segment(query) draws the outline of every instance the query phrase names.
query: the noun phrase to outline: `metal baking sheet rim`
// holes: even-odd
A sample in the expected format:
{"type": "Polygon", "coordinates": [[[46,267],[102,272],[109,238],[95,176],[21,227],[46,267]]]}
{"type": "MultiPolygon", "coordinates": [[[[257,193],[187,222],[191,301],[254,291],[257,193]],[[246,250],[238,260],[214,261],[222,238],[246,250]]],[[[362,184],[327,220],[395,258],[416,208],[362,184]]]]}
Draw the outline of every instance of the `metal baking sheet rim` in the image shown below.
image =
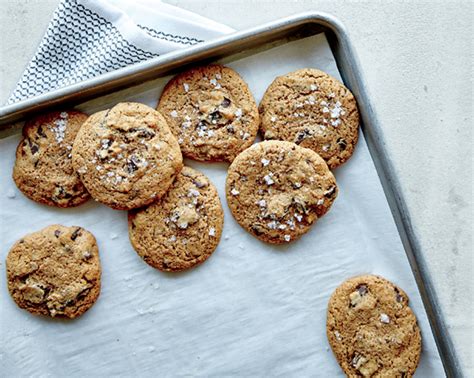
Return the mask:
{"type": "Polygon", "coordinates": [[[447,377],[462,377],[461,368],[440,309],[435,291],[417,238],[414,232],[406,204],[402,196],[398,179],[394,172],[393,165],[385,150],[378,119],[369,99],[357,57],[353,48],[346,30],[339,20],[330,15],[317,12],[299,14],[278,20],[174,52],[102,75],[98,77],[0,108],[0,130],[30,114],[61,105],[78,103],[154,79],[182,66],[197,61],[230,55],[256,46],[287,37],[297,32],[310,30],[314,34],[325,32],[334,55],[340,72],[345,84],[352,90],[358,100],[362,121],[362,128],[396,224],[419,289],[443,364],[447,377]]]}

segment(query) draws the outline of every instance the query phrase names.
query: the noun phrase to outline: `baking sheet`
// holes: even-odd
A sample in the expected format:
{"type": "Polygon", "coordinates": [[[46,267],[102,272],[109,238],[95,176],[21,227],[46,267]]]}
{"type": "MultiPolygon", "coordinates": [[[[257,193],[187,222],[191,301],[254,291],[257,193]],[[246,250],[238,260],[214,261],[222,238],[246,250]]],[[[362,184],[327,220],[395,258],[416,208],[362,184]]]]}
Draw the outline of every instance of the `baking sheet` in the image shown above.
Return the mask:
{"type": "MultiPolygon", "coordinates": [[[[351,160],[335,171],[340,193],[331,210],[301,239],[287,246],[273,246],[262,243],[242,230],[232,217],[225,202],[225,181],[227,164],[203,164],[190,161],[185,163],[204,172],[217,186],[225,212],[224,232],[219,247],[208,261],[193,270],[177,274],[168,274],[157,271],[145,264],[133,250],[128,240],[126,213],[110,209],[93,201],[74,209],[56,209],[31,202],[19,192],[11,178],[15,149],[20,137],[16,135],[0,141],[0,200],[1,269],[5,270],[4,262],[10,246],[23,235],[53,223],[82,226],[94,233],[98,241],[103,271],[102,290],[99,300],[85,315],[73,321],[37,317],[17,308],[8,295],[5,277],[0,280],[1,322],[0,371],[7,376],[21,375],[44,376],[233,376],[344,376],[328,345],[325,333],[326,306],[332,291],[345,279],[355,275],[369,273],[380,274],[402,287],[411,299],[411,306],[416,314],[423,334],[423,351],[416,377],[443,377],[444,373],[417,287],[364,139],[362,135],[351,160]]],[[[249,57],[225,63],[237,70],[248,83],[257,101],[275,76],[303,67],[317,67],[340,79],[335,62],[324,35],[318,35],[289,43],[249,57]]],[[[154,88],[138,95],[132,89],[84,104],[79,108],[91,113],[120,100],[135,100],[154,106],[168,77],[157,81],[154,88]]]]}

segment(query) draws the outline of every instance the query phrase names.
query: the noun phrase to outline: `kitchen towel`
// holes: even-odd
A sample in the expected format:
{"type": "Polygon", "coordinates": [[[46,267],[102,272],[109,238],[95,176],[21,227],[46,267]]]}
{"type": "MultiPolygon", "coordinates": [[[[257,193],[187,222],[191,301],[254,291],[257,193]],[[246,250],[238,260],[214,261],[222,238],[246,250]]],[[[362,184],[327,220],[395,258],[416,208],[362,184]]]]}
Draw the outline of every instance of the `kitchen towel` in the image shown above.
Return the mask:
{"type": "Polygon", "coordinates": [[[174,50],[196,44],[234,31],[233,29],[191,12],[154,0],[61,0],[55,12],[35,55],[27,67],[6,104],[10,104],[95,77],[105,73],[149,59],[174,50]]]}

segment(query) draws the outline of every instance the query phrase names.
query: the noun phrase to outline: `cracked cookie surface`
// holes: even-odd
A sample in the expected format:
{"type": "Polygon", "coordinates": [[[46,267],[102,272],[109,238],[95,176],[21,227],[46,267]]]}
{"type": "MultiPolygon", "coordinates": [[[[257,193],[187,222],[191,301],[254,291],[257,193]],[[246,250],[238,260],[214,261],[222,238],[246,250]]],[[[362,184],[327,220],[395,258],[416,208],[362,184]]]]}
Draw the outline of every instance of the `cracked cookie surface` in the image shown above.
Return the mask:
{"type": "Polygon", "coordinates": [[[129,211],[129,236],[132,244],[137,253],[150,265],[162,271],[179,271],[188,269],[206,260],[215,250],[220,240],[223,224],[223,209],[216,188],[205,175],[189,167],[184,167],[169,190],[161,199],[145,208],[129,211]]]}
{"type": "Polygon", "coordinates": [[[261,132],[264,139],[268,140],[272,139],[290,141],[315,151],[325,160],[331,169],[335,168],[343,163],[351,157],[358,139],[359,117],[356,101],[352,93],[341,83],[331,76],[317,69],[301,69],[276,78],[267,89],[260,103],[259,108],[261,120],[261,132]]]}
{"type": "Polygon", "coordinates": [[[331,296],[328,306],[327,317],[327,337],[337,360],[347,376],[352,377],[409,377],[413,376],[419,361],[421,350],[421,336],[415,315],[408,305],[409,299],[404,291],[389,281],[381,277],[372,275],[365,275],[352,278],[342,283],[331,296]]]}
{"type": "Polygon", "coordinates": [[[286,243],[297,239],[309,230],[312,224],[329,210],[338,193],[336,182],[326,163],[318,154],[313,151],[290,142],[280,141],[265,141],[256,144],[241,153],[233,162],[229,168],[226,183],[226,194],[229,207],[236,221],[246,230],[261,240],[271,243],[286,243]]]}
{"type": "Polygon", "coordinates": [[[227,67],[216,65],[195,68],[178,75],[167,84],[159,101],[158,109],[166,119],[172,131],[177,138],[184,156],[201,161],[226,161],[231,162],[237,154],[251,145],[255,139],[258,132],[259,122],[258,108],[252,95],[243,79],[233,70],[227,67]]]}
{"type": "Polygon", "coordinates": [[[78,111],[72,110],[71,111],[55,112],[46,114],[27,121],[23,128],[23,137],[16,150],[16,159],[13,171],[13,178],[18,188],[29,198],[37,202],[52,206],[63,207],[70,207],[77,206],[87,201],[91,197],[73,169],[71,151],[74,140],[80,128],[89,116],[78,111]]]}
{"type": "Polygon", "coordinates": [[[74,226],[51,225],[39,231],[27,235],[15,243],[8,255],[6,261],[8,288],[11,295],[17,305],[33,314],[73,318],[81,315],[93,305],[99,296],[100,290],[101,269],[97,244],[94,236],[83,228],[74,226]]]}
{"type": "Polygon", "coordinates": [[[161,197],[167,190],[182,167],[182,157],[180,149],[165,120],[157,111],[143,104],[137,103],[119,103],[111,109],[95,113],[86,121],[76,137],[72,152],[73,165],[91,196],[98,201],[115,209],[127,210],[144,206],[161,197]]]}

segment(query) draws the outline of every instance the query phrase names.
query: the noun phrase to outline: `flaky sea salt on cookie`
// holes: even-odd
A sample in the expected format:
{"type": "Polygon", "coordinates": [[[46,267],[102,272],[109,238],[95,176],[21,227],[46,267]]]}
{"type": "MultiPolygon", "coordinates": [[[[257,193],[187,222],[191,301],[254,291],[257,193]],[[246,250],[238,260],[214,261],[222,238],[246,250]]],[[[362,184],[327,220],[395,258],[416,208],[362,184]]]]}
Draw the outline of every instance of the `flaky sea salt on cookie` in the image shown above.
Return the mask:
{"type": "Polygon", "coordinates": [[[224,216],[217,190],[207,177],[195,170],[185,166],[167,193],[158,201],[142,209],[134,210],[129,213],[129,237],[134,248],[141,257],[150,265],[162,271],[179,271],[188,269],[205,261],[215,251],[221,236],[224,216]]]}
{"type": "Polygon", "coordinates": [[[235,71],[227,67],[216,65],[195,68],[178,75],[167,84],[159,101],[158,109],[166,119],[172,131],[177,138],[184,156],[201,161],[232,161],[237,154],[252,144],[257,134],[259,125],[259,117],[256,103],[247,85],[235,71]]]}
{"type": "Polygon", "coordinates": [[[229,168],[226,185],[227,202],[234,217],[241,226],[256,237],[266,242],[273,243],[286,243],[297,239],[309,230],[312,224],[329,210],[338,193],[335,178],[322,158],[312,150],[301,147],[293,143],[281,141],[266,141],[254,145],[238,155],[229,168]]]}
{"type": "Polygon", "coordinates": [[[273,139],[293,142],[303,147],[309,148],[318,153],[327,163],[332,170],[343,163],[351,157],[358,139],[359,121],[359,115],[355,98],[349,90],[340,82],[331,76],[317,69],[301,69],[276,78],[267,89],[260,103],[259,108],[261,120],[261,131],[264,139],[269,140],[273,139]]]}
{"type": "Polygon", "coordinates": [[[161,197],[168,189],[176,176],[182,168],[182,156],[176,139],[172,134],[164,118],[155,110],[143,104],[142,103],[120,103],[110,109],[93,114],[84,124],[77,136],[72,151],[73,165],[85,186],[95,200],[116,209],[127,210],[144,206],[161,197]]]}
{"type": "Polygon", "coordinates": [[[13,178],[18,188],[28,197],[37,202],[52,206],[63,207],[71,207],[80,205],[90,198],[89,194],[73,168],[71,151],[74,140],[79,130],[88,117],[85,113],[73,110],[68,111],[53,112],[27,120],[23,128],[23,137],[17,148],[15,165],[13,171],[13,178]]]}

